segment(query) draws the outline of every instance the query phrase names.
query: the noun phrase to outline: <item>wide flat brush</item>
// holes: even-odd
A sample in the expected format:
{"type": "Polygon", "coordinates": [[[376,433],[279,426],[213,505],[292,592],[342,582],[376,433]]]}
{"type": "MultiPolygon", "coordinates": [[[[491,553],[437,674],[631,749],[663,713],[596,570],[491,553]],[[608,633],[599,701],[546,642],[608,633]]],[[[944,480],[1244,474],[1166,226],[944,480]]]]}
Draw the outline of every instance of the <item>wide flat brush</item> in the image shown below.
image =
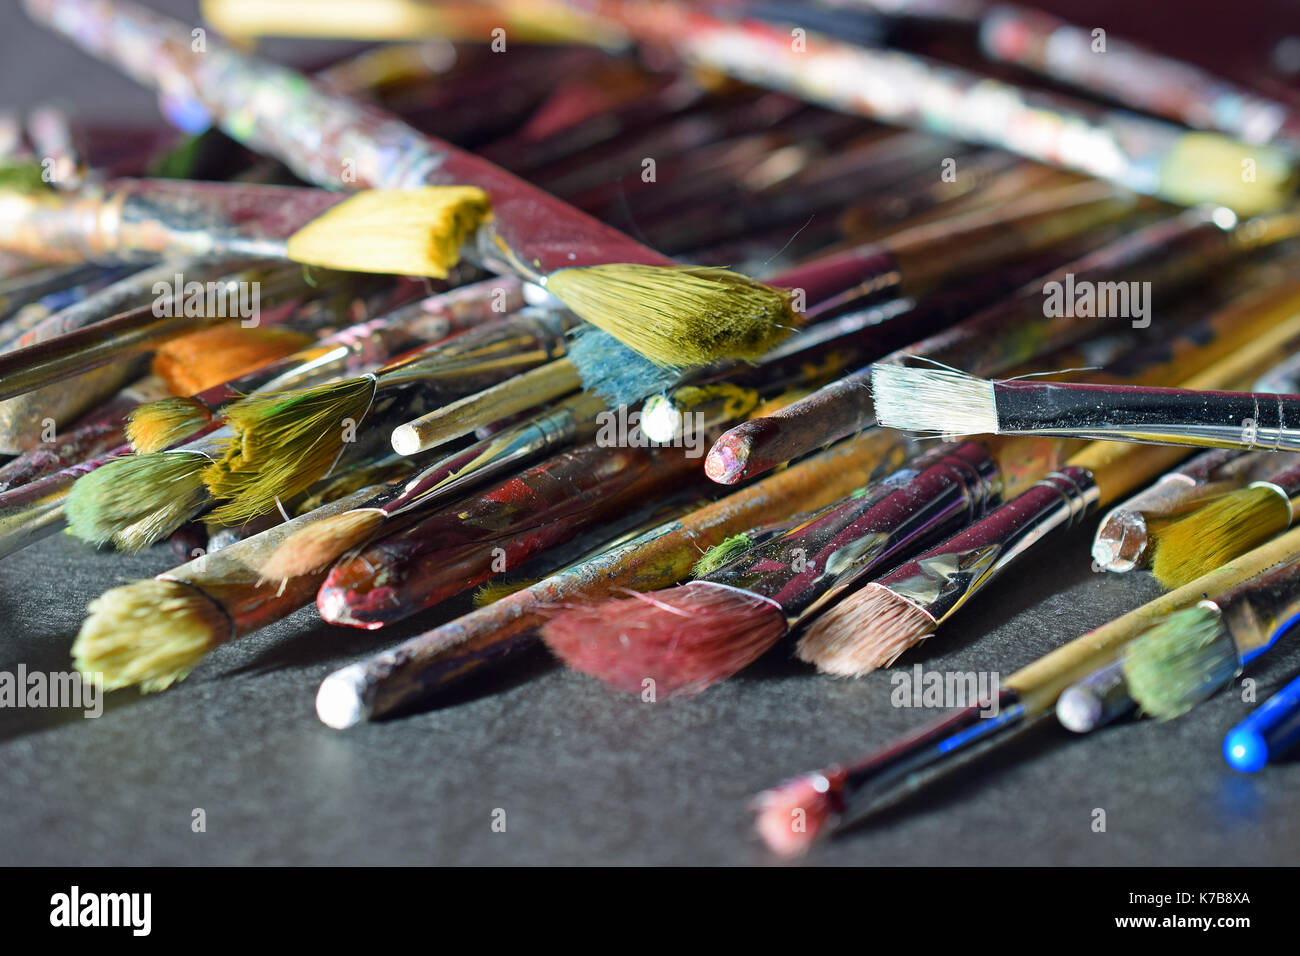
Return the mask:
{"type": "Polygon", "coordinates": [[[346,169],[359,187],[404,188],[427,185],[472,185],[489,193],[494,218],[467,247],[466,254],[493,271],[519,275],[545,287],[582,318],[604,328],[630,348],[664,365],[700,365],[724,356],[749,357],[765,352],[798,324],[788,295],[730,271],[680,266],[488,162],[419,132],[379,109],[347,99],[289,69],[261,61],[214,42],[201,55],[192,51],[189,27],[136,5],[116,0],[30,0],[27,12],[91,53],[119,66],[136,80],[157,88],[177,89],[239,141],[282,160],[306,180],[327,187],[338,186],[346,169]]]}
{"type": "Polygon", "coordinates": [[[371,658],[334,672],[322,682],[317,698],[317,716],[331,727],[342,728],[414,705],[539,643],[536,631],[557,605],[579,600],[591,601],[624,588],[648,592],[685,580],[701,552],[735,534],[799,511],[812,511],[833,502],[900,464],[906,456],[906,444],[898,433],[879,431],[855,437],[653,530],[620,547],[507,596],[371,658]]]}
{"type": "Polygon", "coordinates": [[[347,197],[320,188],[148,179],[116,180],[77,192],[0,190],[0,248],[52,261],[146,261],[178,257],[283,259],[327,268],[445,278],[457,261],[461,245],[489,215],[487,194],[473,187],[429,186],[400,190],[366,190],[347,197]]]}
{"type": "Polygon", "coordinates": [[[1293,531],[1250,553],[1230,567],[1219,569],[1069,642],[1005,678],[997,697],[962,709],[893,742],[864,759],[796,777],[760,795],[753,802],[758,833],[773,852],[787,856],[805,853],[819,837],[851,826],[937,780],[960,764],[1020,735],[1050,715],[1058,696],[1070,685],[1116,659],[1131,639],[1172,612],[1195,604],[1206,594],[1220,594],[1300,552],[1300,531],[1293,531]]]}
{"type": "Polygon", "coordinates": [[[627,693],[641,693],[644,678],[654,680],[657,698],[696,693],[742,669],[772,647],[781,637],[813,616],[860,580],[893,565],[968,523],[998,501],[999,477],[996,462],[981,445],[970,443],[936,448],[858,495],[806,518],[784,533],[750,548],[716,570],[683,586],[566,610],[541,630],[548,647],[570,666],[627,693]]]}

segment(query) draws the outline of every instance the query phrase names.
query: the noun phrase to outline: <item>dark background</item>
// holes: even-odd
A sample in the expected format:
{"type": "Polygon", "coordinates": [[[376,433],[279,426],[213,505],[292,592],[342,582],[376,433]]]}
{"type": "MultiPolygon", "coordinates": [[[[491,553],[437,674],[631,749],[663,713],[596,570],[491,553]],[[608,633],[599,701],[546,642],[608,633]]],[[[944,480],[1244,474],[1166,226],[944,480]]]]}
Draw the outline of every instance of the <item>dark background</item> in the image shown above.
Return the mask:
{"type": "MultiPolygon", "coordinates": [[[[186,682],[159,696],[117,692],[98,721],[65,711],[0,711],[0,862],[10,864],[482,863],[753,864],[771,860],[751,834],[745,803],[753,793],[792,774],[866,752],[934,715],[891,707],[888,672],[849,682],[818,677],[777,651],[741,676],[691,700],[644,705],[549,663],[541,653],[433,711],[340,733],[321,726],[312,709],[317,684],[333,668],[450,617],[450,608],[401,629],[374,634],[322,626],[312,608],[214,653],[186,682]],[[191,832],[191,812],[206,810],[207,833],[191,832]],[[497,807],[508,814],[505,834],[489,827],[497,807]]],[[[1294,864],[1300,844],[1297,759],[1248,777],[1228,769],[1219,753],[1221,737],[1251,707],[1231,692],[1168,724],[1127,722],[1087,738],[1074,738],[1052,723],[871,825],[818,847],[808,861],[827,864],[1294,864]],[[1107,811],[1107,833],[1091,832],[1094,807],[1107,811]]],[[[1095,521],[998,582],[928,646],[904,661],[944,670],[998,669],[1004,676],[1051,648],[1156,596],[1151,577],[1093,574],[1087,549],[1095,521]]],[[[135,557],[94,551],[60,535],[0,562],[0,669],[63,670],[86,603],[108,588],[175,565],[165,546],[135,557]]],[[[1297,7],[1256,3],[1113,3],[1055,5],[1079,25],[1097,25],[1236,71],[1267,70],[1274,42],[1300,29],[1297,7]]],[[[101,120],[153,118],[153,96],[35,28],[15,11],[0,38],[0,104],[16,109],[52,99],[101,120]]],[[[1300,669],[1300,648],[1293,642],[1254,672],[1261,699],[1300,669]]],[[[323,45],[279,42],[266,48],[277,55],[319,55],[323,45]]],[[[192,19],[195,3],[153,3],[192,19]]]]}

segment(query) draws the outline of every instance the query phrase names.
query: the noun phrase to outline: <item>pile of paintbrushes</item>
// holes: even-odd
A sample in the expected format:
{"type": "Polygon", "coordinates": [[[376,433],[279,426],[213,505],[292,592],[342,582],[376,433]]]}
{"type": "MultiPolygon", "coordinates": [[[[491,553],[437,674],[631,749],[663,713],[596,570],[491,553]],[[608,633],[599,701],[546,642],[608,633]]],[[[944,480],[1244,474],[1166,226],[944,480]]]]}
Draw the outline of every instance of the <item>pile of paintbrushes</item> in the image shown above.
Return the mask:
{"type": "MultiPolygon", "coordinates": [[[[176,132],[92,129],[50,109],[0,123],[0,452],[0,557],[62,529],[94,546],[133,551],[168,540],[183,563],[150,579],[110,588],[93,602],[71,653],[110,688],[167,689],[214,650],[314,602],[328,622],[378,631],[481,586],[477,608],[326,678],[315,697],[319,718],[337,729],[431,702],[448,687],[542,641],[569,666],[630,694],[695,695],[781,646],[822,673],[861,678],[930,639],[1000,574],[1106,507],[1092,552],[1100,570],[1151,568],[1170,593],[1014,673],[996,692],[858,763],[797,778],[757,799],[758,830],[777,852],[793,852],[1055,711],[1070,730],[1089,731],[1134,709],[1164,719],[1184,713],[1277,643],[1300,611],[1300,463],[1300,315],[1300,214],[1292,203],[1300,134],[1294,107],[1118,40],[1114,62],[1143,84],[1079,68],[1066,24],[1012,8],[955,3],[830,5],[645,2],[388,4],[391,16],[295,15],[302,4],[209,1],[205,15],[232,38],[282,32],[393,40],[307,76],[211,38],[196,50],[190,28],[123,0],[26,0],[30,15],[154,90],[176,132]],[[1077,98],[1024,85],[1026,69],[1078,90],[1077,98]]],[[[1228,762],[1252,770],[1300,739],[1300,690],[1293,684],[1226,738],[1228,762]]]]}

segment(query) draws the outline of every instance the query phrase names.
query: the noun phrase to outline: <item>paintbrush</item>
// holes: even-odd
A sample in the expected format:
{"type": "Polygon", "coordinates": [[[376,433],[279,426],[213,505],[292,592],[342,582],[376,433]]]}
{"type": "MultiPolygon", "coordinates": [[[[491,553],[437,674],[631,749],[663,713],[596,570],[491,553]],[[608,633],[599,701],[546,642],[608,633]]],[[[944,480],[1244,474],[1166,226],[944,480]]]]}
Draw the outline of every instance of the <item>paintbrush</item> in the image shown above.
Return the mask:
{"type": "MultiPolygon", "coordinates": [[[[1112,282],[1149,281],[1152,292],[1170,296],[1262,241],[1265,245],[1285,237],[1295,225],[1285,214],[1263,224],[1261,233],[1240,229],[1204,210],[1192,210],[1131,233],[1029,284],[1010,298],[890,357],[898,360],[915,355],[980,374],[992,374],[1026,362],[1035,355],[1060,348],[1107,327],[1114,317],[1076,315],[1071,308],[1053,312],[1045,307],[1045,297],[1050,290],[1112,282]]],[[[876,423],[869,387],[870,368],[852,373],[772,415],[743,423],[722,436],[710,452],[705,465],[714,481],[732,483],[761,472],[843,436],[876,423]]]]}
{"type": "Polygon", "coordinates": [[[1129,692],[1144,714],[1163,720],[1180,716],[1228,685],[1249,665],[1275,646],[1300,612],[1300,562],[1293,558],[1223,594],[1171,614],[1126,645],[1123,656],[1123,672],[1129,692]]]}
{"type": "Polygon", "coordinates": [[[345,99],[296,73],[210,42],[202,55],[192,51],[189,28],[133,4],[106,0],[32,0],[26,7],[34,18],[58,31],[89,52],[114,63],[140,82],[170,90],[181,90],[237,140],[279,158],[305,179],[326,187],[348,184],[378,188],[405,188],[434,184],[475,186],[488,192],[494,216],[490,225],[479,229],[466,255],[495,272],[509,272],[545,287],[580,317],[606,330],[632,349],[669,367],[702,364],[724,356],[751,357],[766,351],[798,324],[786,294],[727,270],[680,266],[487,162],[418,132],[383,111],[345,99]],[[74,21],[84,28],[66,31],[74,21]]]}
{"type": "MultiPolygon", "coordinates": [[[[1145,483],[1182,457],[1176,446],[1095,442],[1085,447],[1063,468],[939,546],[857,591],[814,621],[797,644],[796,655],[826,672],[842,676],[858,676],[894,662],[901,654],[931,636],[985,586],[1042,541],[1077,525],[1097,507],[1145,483]]],[[[1253,326],[1240,326],[1208,351],[1192,349],[1182,367],[1201,367],[1183,385],[1193,388],[1214,387],[1253,377],[1270,364],[1279,342],[1266,309],[1253,326]],[[1217,357],[1235,346],[1226,358],[1217,357]]],[[[1169,374],[1158,368],[1153,374],[1169,374]]]]}
{"type": "Polygon", "coordinates": [[[1162,528],[1156,541],[1152,569],[1158,581],[1166,588],[1176,587],[1229,561],[1286,530],[1293,521],[1293,499],[1300,499],[1300,467],[1291,456],[1282,456],[1291,460],[1282,462],[1262,478],[1216,499],[1162,528]]]}
{"type": "Polygon", "coordinates": [[[568,609],[541,629],[548,647],[571,667],[627,693],[641,693],[646,679],[652,680],[657,698],[697,693],[739,671],[774,646],[779,639],[814,616],[859,582],[903,560],[969,523],[998,503],[1001,483],[996,462],[978,442],[935,448],[862,493],[823,509],[784,533],[755,545],[703,577],[674,588],[568,609]]]}
{"type": "Polygon", "coordinates": [[[394,190],[364,190],[349,196],[314,188],[158,179],[119,179],[74,192],[0,190],[0,248],[51,261],[148,261],[181,257],[278,259],[343,270],[445,278],[457,262],[460,246],[490,216],[487,194],[474,187],[431,186],[394,190]]]}
{"type": "Polygon", "coordinates": [[[1229,731],[1223,742],[1223,755],[1231,767],[1242,772],[1257,772],[1268,763],[1282,756],[1300,741],[1300,678],[1296,678],[1272,695],[1249,716],[1229,731]]]}
{"type": "Polygon", "coordinates": [[[210,650],[286,615],[309,602],[321,575],[308,575],[270,585],[261,578],[261,564],[285,537],[316,520],[347,509],[374,493],[367,488],[210,554],[205,554],[157,577],[110,590],[93,601],[72,649],[74,665],[84,672],[102,673],[107,690],[139,684],[142,692],[160,691],[186,676],[210,650]]]}
{"type": "Polygon", "coordinates": [[[492,322],[523,308],[522,285],[517,279],[496,277],[409,303],[323,337],[314,345],[238,377],[227,376],[198,393],[143,405],[131,414],[127,435],[135,452],[159,451],[186,438],[220,415],[221,408],[259,389],[274,391],[318,385],[335,378],[352,376],[420,346],[437,343],[482,324],[492,322]]]}
{"type": "Polygon", "coordinates": [[[1073,169],[1181,204],[1221,203],[1247,215],[1280,205],[1293,188],[1296,169],[1287,151],[1247,144],[1217,134],[1194,131],[1134,114],[1102,110],[1064,96],[1033,91],[900,50],[863,48],[808,30],[797,45],[786,28],[739,16],[729,21],[692,5],[666,0],[649,5],[613,0],[561,2],[548,4],[625,27],[636,40],[670,49],[687,64],[711,67],[741,80],[790,91],[826,106],[890,123],[928,129],[959,139],[996,146],[1039,161],[1073,169]],[[1256,181],[1242,182],[1242,160],[1255,162],[1256,181]]]}
{"type": "Polygon", "coordinates": [[[565,334],[575,321],[565,312],[530,310],[478,326],[442,343],[417,348],[370,373],[305,388],[267,389],[223,407],[222,414],[232,430],[225,454],[205,473],[204,480],[214,498],[229,500],[215,512],[219,521],[239,523],[273,507],[275,499],[291,497],[328,473],[357,429],[373,427],[371,413],[402,416],[400,410],[417,411],[471,393],[552,360],[567,348],[565,334]]]}
{"type": "MultiPolygon", "coordinates": [[[[953,370],[878,364],[872,370],[872,389],[878,420],[884,426],[943,435],[999,434],[1051,435],[1068,438],[1275,451],[1300,451],[1300,396],[1103,384],[981,379],[953,370]]],[[[1300,318],[1292,334],[1300,334],[1300,318]]]]}
{"type": "Polygon", "coordinates": [[[320,588],[316,603],[324,620],[372,630],[393,623],[483,582],[496,573],[505,571],[599,523],[643,504],[648,497],[687,492],[705,478],[688,451],[735,417],[732,396],[721,395],[693,419],[688,437],[672,446],[656,445],[631,430],[625,436],[613,435],[563,452],[469,498],[423,516],[410,527],[378,539],[335,565],[320,588]]]}
{"type": "Polygon", "coordinates": [[[898,466],[907,455],[900,433],[879,431],[849,440],[686,515],[666,523],[609,552],[528,587],[366,660],[336,671],[324,680],[317,695],[317,716],[330,727],[343,728],[365,720],[376,719],[429,698],[461,680],[537,644],[536,630],[555,607],[574,600],[592,600],[625,588],[643,591],[667,587],[687,577],[700,552],[733,535],[797,511],[813,511],[848,495],[853,489],[898,466]]]}
{"type": "Polygon", "coordinates": [[[1195,604],[1206,594],[1219,594],[1300,552],[1300,533],[1298,529],[1250,553],[1230,567],[1219,569],[1067,643],[1007,677],[995,699],[977,702],[890,744],[865,759],[800,776],[760,795],[753,803],[758,833],[775,853],[790,856],[806,852],[815,840],[836,829],[843,830],[936,780],[974,756],[1016,737],[1049,715],[1061,691],[1115,659],[1132,639],[1169,613],[1195,604]]]}

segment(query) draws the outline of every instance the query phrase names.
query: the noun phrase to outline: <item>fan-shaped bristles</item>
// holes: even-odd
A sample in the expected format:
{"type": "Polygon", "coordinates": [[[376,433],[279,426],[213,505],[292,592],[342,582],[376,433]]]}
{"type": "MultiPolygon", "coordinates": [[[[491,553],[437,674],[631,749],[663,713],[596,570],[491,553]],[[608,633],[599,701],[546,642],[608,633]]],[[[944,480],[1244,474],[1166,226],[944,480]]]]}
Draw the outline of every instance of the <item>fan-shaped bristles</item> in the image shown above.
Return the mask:
{"type": "Polygon", "coordinates": [[[1232,679],[1238,669],[1238,659],[1234,643],[1222,626],[1220,613],[1212,608],[1200,605],[1176,612],[1131,642],[1124,650],[1123,669],[1129,693],[1145,713],[1162,720],[1174,718],[1186,712],[1232,679]]]}
{"type": "Polygon", "coordinates": [[[698,581],[678,587],[574,608],[559,614],[543,627],[542,634],[548,646],[572,668],[625,692],[641,694],[651,687],[657,699],[697,693],[741,670],[773,646],[787,630],[785,616],[771,603],[737,590],[698,581]]]}
{"type": "Polygon", "coordinates": [[[235,434],[222,459],[208,468],[203,477],[214,498],[230,500],[214,511],[214,518],[225,525],[239,525],[276,507],[276,501],[293,497],[329,473],[350,437],[354,438],[373,401],[376,385],[374,377],[364,376],[308,388],[250,396],[225,408],[226,417],[235,434]]]}
{"type": "Polygon", "coordinates": [[[705,551],[692,568],[691,578],[699,578],[710,574],[753,546],[753,540],[748,533],[740,533],[729,537],[705,551]]]}
{"type": "Polygon", "coordinates": [[[877,420],[883,426],[910,431],[921,431],[952,435],[997,433],[999,424],[993,382],[952,370],[879,364],[873,366],[871,374],[873,406],[877,420]]]}
{"type": "Polygon", "coordinates": [[[157,692],[186,677],[209,651],[230,637],[231,621],[219,606],[195,588],[175,582],[152,578],[109,590],[89,605],[89,612],[71,649],[76,668],[84,673],[102,673],[106,690],[139,685],[142,692],[157,692]]]}
{"type": "Polygon", "coordinates": [[[850,595],[812,621],[796,645],[796,655],[822,672],[838,676],[858,677],[877,669],[890,666],[903,653],[934,634],[935,620],[914,605],[887,588],[871,584],[850,595]]]}
{"type": "Polygon", "coordinates": [[[1290,501],[1272,487],[1263,485],[1238,490],[1213,501],[1189,515],[1160,529],[1156,540],[1152,569],[1159,582],[1168,589],[1179,587],[1225,564],[1286,530],[1291,520],[1290,501]]]}
{"type": "Polygon", "coordinates": [[[237,322],[222,324],[163,343],[156,349],[151,370],[166,382],[169,389],[175,395],[194,395],[214,386],[229,382],[247,373],[304,348],[313,341],[312,336],[296,330],[273,325],[260,325],[249,329],[237,322]]]}
{"type": "Polygon", "coordinates": [[[546,277],[546,287],[577,315],[604,330],[654,362],[671,367],[703,365],[723,357],[756,358],[776,345],[798,326],[798,318],[791,308],[792,293],[764,285],[728,269],[688,266],[659,266],[618,263],[557,270],[546,277]]]}
{"type": "Polygon", "coordinates": [[[345,553],[363,544],[383,522],[383,516],[379,511],[371,509],[355,509],[313,522],[294,532],[279,545],[261,569],[262,578],[268,581],[283,580],[323,570],[345,553]]]}
{"type": "Polygon", "coordinates": [[[843,781],[830,779],[822,774],[811,774],[796,778],[760,794],[754,799],[751,808],[756,813],[755,826],[760,836],[771,851],[783,857],[793,857],[805,854],[839,811],[843,781]]]}
{"type": "Polygon", "coordinates": [[[493,582],[482,585],[474,594],[473,601],[475,608],[482,608],[529,587],[539,582],[536,580],[520,579],[515,581],[503,582],[493,582]]]}
{"type": "Polygon", "coordinates": [[[204,404],[193,398],[176,397],[148,402],[137,407],[129,414],[125,431],[126,438],[136,454],[146,454],[163,450],[187,439],[212,421],[212,411],[204,404]]]}
{"type": "Polygon", "coordinates": [[[68,497],[66,511],[69,531],[75,536],[100,546],[112,542],[123,551],[136,551],[166,537],[201,510],[208,496],[200,475],[211,460],[199,452],[170,451],[145,455],[132,455],[110,462],[78,479],[68,497]]]}
{"type": "Polygon", "coordinates": [[[472,186],[427,186],[404,190],[366,190],[348,198],[293,234],[287,242],[287,257],[299,262],[343,270],[446,278],[448,271],[458,263],[460,250],[466,239],[491,215],[487,192],[472,186]]]}

